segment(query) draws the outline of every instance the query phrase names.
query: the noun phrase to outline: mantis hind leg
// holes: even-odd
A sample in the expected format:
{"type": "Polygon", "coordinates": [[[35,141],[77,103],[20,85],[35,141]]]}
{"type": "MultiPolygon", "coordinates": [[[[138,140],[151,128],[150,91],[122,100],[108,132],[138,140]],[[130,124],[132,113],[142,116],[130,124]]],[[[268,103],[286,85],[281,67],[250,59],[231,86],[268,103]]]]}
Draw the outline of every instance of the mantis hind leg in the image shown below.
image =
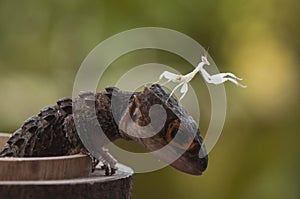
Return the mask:
{"type": "Polygon", "coordinates": [[[176,81],[176,80],[178,77],[178,75],[170,72],[168,71],[164,71],[160,76],[158,81],[154,83],[160,83],[158,82],[164,78],[168,80],[168,81],[162,84],[163,85],[164,85],[170,82],[171,81],[176,81]]]}
{"type": "Polygon", "coordinates": [[[241,80],[243,79],[238,77],[232,73],[219,73],[221,74],[217,74],[221,76],[221,77],[225,77],[228,76],[235,79],[240,80],[241,80]]]}
{"type": "Polygon", "coordinates": [[[224,78],[224,82],[227,81],[229,81],[243,88],[246,88],[247,86],[240,83],[235,79],[233,78],[224,78]]]}

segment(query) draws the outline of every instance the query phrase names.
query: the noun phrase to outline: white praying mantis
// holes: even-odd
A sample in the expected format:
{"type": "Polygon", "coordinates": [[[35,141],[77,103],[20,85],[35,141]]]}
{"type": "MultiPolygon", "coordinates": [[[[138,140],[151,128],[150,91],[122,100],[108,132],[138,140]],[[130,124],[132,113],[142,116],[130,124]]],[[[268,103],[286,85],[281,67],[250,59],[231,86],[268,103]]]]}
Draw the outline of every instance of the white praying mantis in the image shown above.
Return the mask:
{"type": "Polygon", "coordinates": [[[211,75],[204,69],[205,64],[206,65],[210,66],[210,63],[207,58],[207,56],[201,56],[201,61],[193,71],[185,75],[177,74],[172,73],[168,71],[164,71],[160,76],[158,81],[155,83],[157,83],[164,78],[168,81],[161,85],[165,85],[171,81],[175,83],[179,83],[179,84],[175,86],[175,87],[170,94],[168,100],[172,95],[175,91],[177,89],[181,86],[180,93],[182,93],[181,97],[180,97],[179,101],[185,96],[188,90],[188,84],[198,72],[200,72],[207,83],[211,83],[216,85],[226,82],[224,81],[229,81],[243,88],[247,87],[246,86],[239,83],[237,80],[241,80],[243,79],[236,76],[232,73],[222,73],[211,75]]]}

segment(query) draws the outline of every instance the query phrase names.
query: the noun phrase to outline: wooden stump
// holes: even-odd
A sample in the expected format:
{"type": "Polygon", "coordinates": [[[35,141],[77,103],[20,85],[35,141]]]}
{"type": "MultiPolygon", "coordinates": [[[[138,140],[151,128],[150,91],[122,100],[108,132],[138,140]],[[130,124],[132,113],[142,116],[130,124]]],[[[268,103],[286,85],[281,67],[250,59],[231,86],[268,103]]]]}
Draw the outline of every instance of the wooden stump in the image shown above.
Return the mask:
{"type": "MultiPolygon", "coordinates": [[[[112,176],[105,176],[104,171],[99,169],[92,173],[89,172],[91,168],[90,161],[86,161],[90,159],[84,155],[75,155],[71,156],[52,157],[32,158],[0,158],[0,198],[23,198],[27,199],[38,198],[61,198],[65,199],[70,198],[86,198],[91,199],[95,198],[100,199],[124,199],[131,198],[132,182],[132,177],[133,171],[124,165],[118,164],[119,170],[112,176]]],[[[7,134],[0,134],[0,144],[3,145],[8,138],[7,134]]]]}

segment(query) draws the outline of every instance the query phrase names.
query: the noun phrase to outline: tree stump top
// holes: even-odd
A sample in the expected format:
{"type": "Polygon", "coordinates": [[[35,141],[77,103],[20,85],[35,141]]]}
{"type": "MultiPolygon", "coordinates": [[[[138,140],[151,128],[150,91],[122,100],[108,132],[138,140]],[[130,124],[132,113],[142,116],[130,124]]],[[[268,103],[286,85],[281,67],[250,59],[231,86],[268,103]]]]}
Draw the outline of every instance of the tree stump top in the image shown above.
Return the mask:
{"type": "MultiPolygon", "coordinates": [[[[40,167],[34,167],[26,171],[33,175],[39,171],[44,171],[43,176],[47,179],[39,179],[23,180],[27,178],[24,178],[20,180],[14,180],[21,177],[4,177],[9,173],[2,172],[0,179],[0,194],[1,198],[22,198],[26,199],[39,198],[87,198],[91,199],[95,198],[108,199],[124,199],[131,198],[132,180],[133,171],[132,169],[121,164],[118,164],[118,169],[114,175],[110,176],[106,176],[104,170],[96,169],[95,172],[82,175],[81,174],[67,179],[54,179],[49,176],[59,173],[61,178],[61,176],[66,176],[70,169],[74,173],[91,169],[87,164],[89,168],[85,168],[86,164],[84,155],[76,155],[72,156],[51,157],[35,158],[18,158],[0,158],[0,168],[7,171],[11,168],[14,168],[16,176],[21,174],[17,171],[25,168],[15,166],[22,162],[31,165],[40,165],[40,167]],[[56,160],[65,160],[72,162],[64,163],[56,160]]],[[[10,134],[4,134],[0,133],[0,146],[3,146],[10,134]]],[[[14,175],[13,172],[8,175],[14,175]]]]}

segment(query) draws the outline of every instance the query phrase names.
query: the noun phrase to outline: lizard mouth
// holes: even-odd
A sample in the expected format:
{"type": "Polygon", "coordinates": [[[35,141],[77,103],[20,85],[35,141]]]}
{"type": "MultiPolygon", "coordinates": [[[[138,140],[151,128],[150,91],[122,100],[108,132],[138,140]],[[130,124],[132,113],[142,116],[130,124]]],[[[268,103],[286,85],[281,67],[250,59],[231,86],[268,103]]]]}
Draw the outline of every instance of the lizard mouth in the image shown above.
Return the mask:
{"type": "Polygon", "coordinates": [[[208,160],[208,156],[205,157],[196,162],[197,163],[193,165],[195,166],[191,166],[188,164],[186,164],[185,167],[176,168],[175,166],[175,168],[185,173],[193,175],[202,175],[202,174],[205,170],[207,168],[208,160]]]}
{"type": "Polygon", "coordinates": [[[196,153],[189,151],[185,151],[180,158],[173,162],[173,163],[170,165],[176,169],[188,174],[195,175],[201,175],[206,169],[208,165],[208,156],[207,154],[203,155],[203,154],[205,150],[201,150],[205,147],[202,147],[200,151],[201,152],[196,153]]]}

